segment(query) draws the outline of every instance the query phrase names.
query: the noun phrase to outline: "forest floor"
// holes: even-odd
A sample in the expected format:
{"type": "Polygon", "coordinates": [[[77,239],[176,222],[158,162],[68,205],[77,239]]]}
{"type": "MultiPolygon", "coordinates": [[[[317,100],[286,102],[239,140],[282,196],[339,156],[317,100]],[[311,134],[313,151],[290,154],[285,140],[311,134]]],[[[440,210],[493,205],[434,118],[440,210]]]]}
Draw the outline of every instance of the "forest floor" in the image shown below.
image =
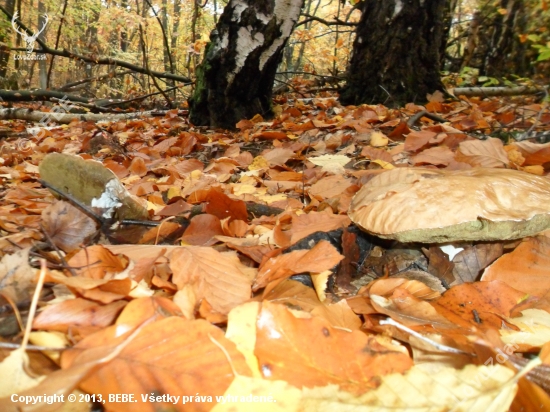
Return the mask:
{"type": "MultiPolygon", "coordinates": [[[[528,98],[463,98],[447,103],[438,95],[424,106],[411,104],[395,110],[382,105],[342,106],[328,93],[315,96],[288,95],[276,99],[274,121],[257,117],[239,122],[235,132],[191,126],[184,110],[171,110],[164,116],[100,123],[76,121],[59,127],[29,130],[37,125],[17,120],[0,120],[0,180],[0,377],[0,411],[11,411],[40,399],[32,411],[61,410],[153,411],[158,410],[312,410],[451,410],[464,411],[550,410],[550,203],[550,142],[550,111],[547,104],[528,98]]],[[[24,106],[39,111],[52,110],[35,104],[24,106]]]]}

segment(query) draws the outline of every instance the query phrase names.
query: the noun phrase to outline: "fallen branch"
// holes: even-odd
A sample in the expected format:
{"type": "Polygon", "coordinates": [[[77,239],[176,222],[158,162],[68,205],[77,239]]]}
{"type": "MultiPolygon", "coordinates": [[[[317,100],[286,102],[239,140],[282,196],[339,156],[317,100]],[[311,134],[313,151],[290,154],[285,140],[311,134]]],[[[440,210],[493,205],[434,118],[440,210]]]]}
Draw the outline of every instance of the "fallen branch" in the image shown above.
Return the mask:
{"type": "Polygon", "coordinates": [[[459,87],[449,90],[450,93],[456,96],[461,96],[472,97],[477,96],[481,97],[496,96],[506,96],[529,95],[540,93],[544,93],[544,90],[548,90],[548,86],[540,87],[539,88],[535,87],[519,86],[521,87],[459,87]]]}
{"type": "Polygon", "coordinates": [[[127,71],[115,72],[113,71],[106,74],[94,77],[85,78],[74,82],[68,83],[56,90],[61,91],[68,91],[72,89],[75,90],[78,86],[82,86],[93,81],[99,81],[104,79],[111,78],[128,74],[134,72],[131,70],[125,70],[127,71]]]}
{"type": "Polygon", "coordinates": [[[81,114],[46,112],[39,112],[24,108],[13,108],[11,109],[0,109],[0,120],[23,120],[33,122],[41,122],[48,126],[50,123],[67,124],[75,120],[80,121],[90,121],[94,122],[105,121],[116,121],[130,119],[165,115],[166,111],[150,111],[119,114],[95,114],[91,113],[81,114]]]}
{"type": "Polygon", "coordinates": [[[51,90],[39,89],[34,90],[0,90],[0,98],[4,101],[41,101],[50,100],[53,98],[82,103],[89,103],[93,100],[75,95],[68,94],[64,92],[51,90]]]}

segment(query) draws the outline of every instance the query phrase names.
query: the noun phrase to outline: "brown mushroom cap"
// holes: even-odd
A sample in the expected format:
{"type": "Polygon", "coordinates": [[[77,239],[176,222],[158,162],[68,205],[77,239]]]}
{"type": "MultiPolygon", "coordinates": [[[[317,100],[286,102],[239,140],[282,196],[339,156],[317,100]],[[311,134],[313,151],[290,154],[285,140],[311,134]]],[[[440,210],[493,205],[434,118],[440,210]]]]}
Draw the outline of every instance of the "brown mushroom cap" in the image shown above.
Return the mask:
{"type": "Polygon", "coordinates": [[[515,239],[533,235],[550,228],[550,179],[515,170],[480,168],[456,171],[415,168],[398,168],[378,175],[362,187],[353,199],[348,213],[351,220],[364,230],[380,237],[407,242],[435,243],[457,241],[481,241],[515,239]]]}

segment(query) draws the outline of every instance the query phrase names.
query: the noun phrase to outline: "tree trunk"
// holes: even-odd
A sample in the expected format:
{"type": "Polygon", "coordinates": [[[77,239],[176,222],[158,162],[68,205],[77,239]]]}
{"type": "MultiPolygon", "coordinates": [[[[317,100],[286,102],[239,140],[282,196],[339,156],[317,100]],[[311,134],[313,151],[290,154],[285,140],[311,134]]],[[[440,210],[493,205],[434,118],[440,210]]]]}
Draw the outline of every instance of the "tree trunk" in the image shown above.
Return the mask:
{"type": "Polygon", "coordinates": [[[495,18],[491,25],[493,29],[488,51],[483,63],[480,73],[488,76],[499,77],[511,74],[526,75],[528,72],[528,65],[525,59],[525,47],[520,43],[518,35],[524,33],[526,21],[525,5],[523,0],[501,0],[499,10],[506,10],[506,13],[495,13],[495,18]]]}
{"type": "Polygon", "coordinates": [[[401,106],[409,102],[425,102],[427,93],[445,89],[440,79],[440,54],[445,32],[444,17],[451,2],[444,0],[389,0],[385,1],[365,0],[353,47],[353,53],[347,77],[347,82],[340,94],[342,104],[381,103],[393,106],[401,106]]]}
{"type": "MultiPolygon", "coordinates": [[[[7,68],[10,54],[10,50],[7,44],[10,43],[9,39],[12,32],[7,29],[0,29],[0,43],[6,44],[6,46],[0,46],[0,78],[5,78],[7,74],[7,68]]],[[[6,10],[12,15],[14,14],[15,6],[15,0],[7,0],[5,6],[6,10]]]]}
{"type": "MultiPolygon", "coordinates": [[[[39,80],[40,88],[45,89],[47,88],[47,60],[39,60],[39,80]]],[[[46,12],[46,8],[44,2],[41,0],[38,3],[38,10],[39,14],[38,21],[38,28],[44,27],[47,23],[44,16],[46,12]]],[[[45,31],[42,31],[39,36],[40,40],[45,41],[45,31]]]]}
{"type": "Polygon", "coordinates": [[[197,69],[196,89],[190,101],[190,121],[196,125],[205,125],[233,129],[238,121],[259,114],[267,118],[272,117],[271,101],[273,84],[277,68],[282,58],[282,51],[298,19],[304,0],[272,0],[266,1],[244,0],[230,0],[210,37],[211,41],[206,47],[204,59],[197,69]]]}
{"type": "MultiPolygon", "coordinates": [[[[441,41],[440,50],[441,68],[443,69],[445,66],[446,59],[445,52],[446,54],[447,43],[449,39],[449,36],[453,22],[453,18],[455,15],[455,11],[459,2],[456,0],[446,0],[448,4],[446,6],[444,10],[443,23],[443,40],[441,41]]],[[[449,62],[449,66],[452,64],[449,62]]]]}

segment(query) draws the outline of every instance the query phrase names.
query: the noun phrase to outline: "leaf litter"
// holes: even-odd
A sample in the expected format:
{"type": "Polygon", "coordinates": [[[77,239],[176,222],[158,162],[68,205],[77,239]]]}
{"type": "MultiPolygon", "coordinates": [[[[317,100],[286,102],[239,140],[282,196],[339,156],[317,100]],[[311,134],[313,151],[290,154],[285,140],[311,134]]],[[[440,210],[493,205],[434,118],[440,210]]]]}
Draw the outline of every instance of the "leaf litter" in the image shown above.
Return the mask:
{"type": "MultiPolygon", "coordinates": [[[[441,222],[436,228],[441,239],[430,239],[424,234],[446,217],[461,225],[460,213],[471,216],[455,193],[437,192],[429,181],[403,204],[396,202],[395,192],[403,189],[401,177],[388,182],[394,189],[376,185],[371,194],[373,202],[385,201],[380,211],[367,214],[360,231],[347,213],[361,189],[413,167],[423,176],[476,169],[505,180],[509,174],[547,184],[550,171],[550,146],[528,139],[485,138],[486,132],[519,122],[528,128],[536,123],[543,106],[474,98],[447,103],[434,101],[424,106],[410,104],[399,110],[376,106],[342,107],[330,96],[298,100],[278,99],[279,114],[272,122],[257,118],[237,123],[238,133],[195,128],[176,110],[158,117],[102,124],[102,139],[96,139],[93,125],[75,121],[66,129],[51,129],[45,139],[32,135],[2,141],[0,221],[0,339],[2,376],[29,376],[12,380],[14,392],[28,396],[80,393],[102,396],[102,405],[107,411],[154,410],[158,407],[200,411],[249,410],[431,410],[498,411],[550,404],[548,347],[550,299],[547,222],[549,213],[540,204],[534,212],[516,209],[518,199],[533,200],[530,188],[520,187],[514,198],[485,204],[491,218],[472,218],[481,237],[450,236],[441,222]],[[44,287],[39,296],[40,308],[32,323],[31,345],[28,352],[17,348],[42,259],[47,263],[44,287]],[[404,245],[391,239],[399,222],[424,233],[423,238],[404,245]],[[424,116],[411,125],[408,120],[424,109],[446,119],[440,124],[424,116]],[[115,393],[133,394],[138,404],[112,402],[108,395],[115,393]],[[502,237],[492,229],[501,216],[510,216],[502,237]],[[29,139],[34,151],[14,151],[21,139],[29,139]],[[372,222],[391,228],[382,240],[372,222]],[[438,218],[422,217],[414,211],[432,210],[438,218]]],[[[496,200],[498,190],[489,177],[484,198],[496,200]]],[[[4,391],[0,403],[2,410],[16,410],[4,391]]],[[[24,130],[24,121],[9,121],[1,125],[24,130]]],[[[57,410],[45,404],[30,406],[23,410],[57,410]]],[[[548,123],[537,123],[537,130],[548,129],[548,123]]]]}

